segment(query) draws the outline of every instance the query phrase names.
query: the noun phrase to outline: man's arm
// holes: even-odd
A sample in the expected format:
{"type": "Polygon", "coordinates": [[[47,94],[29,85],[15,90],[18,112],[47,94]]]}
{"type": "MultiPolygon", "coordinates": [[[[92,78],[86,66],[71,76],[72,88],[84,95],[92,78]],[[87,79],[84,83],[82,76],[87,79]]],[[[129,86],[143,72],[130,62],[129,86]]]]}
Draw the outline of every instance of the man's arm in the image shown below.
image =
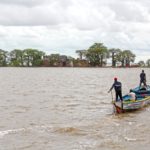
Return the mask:
{"type": "Polygon", "coordinates": [[[109,91],[108,92],[108,93],[114,88],[114,84],[113,84],[109,91]]]}

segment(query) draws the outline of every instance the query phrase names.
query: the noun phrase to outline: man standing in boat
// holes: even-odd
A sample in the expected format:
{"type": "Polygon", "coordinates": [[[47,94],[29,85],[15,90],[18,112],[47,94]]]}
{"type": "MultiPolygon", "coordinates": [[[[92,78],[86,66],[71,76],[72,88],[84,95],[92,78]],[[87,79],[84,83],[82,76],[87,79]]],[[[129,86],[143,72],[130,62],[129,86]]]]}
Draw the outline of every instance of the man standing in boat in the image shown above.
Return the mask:
{"type": "Polygon", "coordinates": [[[121,82],[117,81],[117,79],[115,76],[114,81],[114,82],[112,86],[108,92],[108,93],[114,88],[115,89],[116,97],[116,103],[118,100],[118,96],[119,96],[121,101],[123,101],[122,94],[122,86],[121,82]]]}
{"type": "Polygon", "coordinates": [[[146,88],[147,87],[146,82],[146,73],[145,75],[144,71],[143,69],[140,75],[140,86],[141,88],[142,82],[146,88]]]}

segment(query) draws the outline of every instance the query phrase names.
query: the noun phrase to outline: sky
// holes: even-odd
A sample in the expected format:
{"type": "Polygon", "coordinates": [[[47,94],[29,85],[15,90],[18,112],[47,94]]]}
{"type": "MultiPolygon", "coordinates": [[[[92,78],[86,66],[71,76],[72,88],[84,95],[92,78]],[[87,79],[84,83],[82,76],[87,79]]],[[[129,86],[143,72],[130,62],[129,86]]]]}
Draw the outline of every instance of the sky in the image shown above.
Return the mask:
{"type": "Polygon", "coordinates": [[[136,62],[143,60],[145,61],[150,58],[150,0],[0,0],[0,48],[5,50],[10,51],[17,48],[18,49],[34,48],[45,51],[47,54],[56,53],[64,54],[76,57],[76,50],[88,49],[92,45],[95,43],[102,43],[108,48],[119,48],[123,50],[131,50],[136,56],[136,62]]]}

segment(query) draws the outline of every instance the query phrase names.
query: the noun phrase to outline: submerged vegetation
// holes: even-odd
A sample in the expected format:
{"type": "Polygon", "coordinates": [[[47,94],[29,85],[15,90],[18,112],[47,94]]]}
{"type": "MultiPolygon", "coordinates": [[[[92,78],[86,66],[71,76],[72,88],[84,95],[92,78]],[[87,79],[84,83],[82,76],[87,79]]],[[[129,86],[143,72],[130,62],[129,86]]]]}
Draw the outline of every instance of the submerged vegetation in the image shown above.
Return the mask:
{"type": "Polygon", "coordinates": [[[150,67],[150,59],[146,60],[146,63],[142,60],[138,62],[139,63],[133,65],[136,55],[130,50],[123,50],[114,48],[110,49],[109,49],[102,43],[95,43],[86,50],[77,50],[76,52],[79,56],[80,57],[76,59],[72,57],[64,55],[56,54],[52,54],[48,55],[43,51],[36,49],[32,49],[30,48],[22,50],[18,49],[15,49],[9,52],[5,50],[0,49],[0,66],[4,66],[23,67],[37,67],[42,66],[59,67],[63,66],[74,67],[103,67],[107,66],[118,67],[132,67],[130,66],[137,67],[150,67]],[[108,63],[108,60],[111,60],[111,63],[108,63]]]}

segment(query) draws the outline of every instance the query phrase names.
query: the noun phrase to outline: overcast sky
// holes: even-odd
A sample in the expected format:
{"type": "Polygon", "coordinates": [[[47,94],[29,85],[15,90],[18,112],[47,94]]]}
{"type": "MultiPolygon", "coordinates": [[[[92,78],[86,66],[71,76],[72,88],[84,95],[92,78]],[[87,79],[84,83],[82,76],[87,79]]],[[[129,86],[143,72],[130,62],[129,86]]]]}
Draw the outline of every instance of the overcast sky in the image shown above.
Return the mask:
{"type": "Polygon", "coordinates": [[[0,49],[8,50],[8,51],[12,50],[16,48],[20,49],[31,48],[36,48],[44,51],[49,54],[50,53],[57,53],[69,55],[76,56],[75,52],[76,50],[85,49],[89,48],[93,43],[98,42],[102,43],[109,48],[119,48],[123,50],[130,50],[137,55],[136,61],[139,61],[141,59],[145,60],[150,58],[150,0],[0,0],[0,49]]]}

